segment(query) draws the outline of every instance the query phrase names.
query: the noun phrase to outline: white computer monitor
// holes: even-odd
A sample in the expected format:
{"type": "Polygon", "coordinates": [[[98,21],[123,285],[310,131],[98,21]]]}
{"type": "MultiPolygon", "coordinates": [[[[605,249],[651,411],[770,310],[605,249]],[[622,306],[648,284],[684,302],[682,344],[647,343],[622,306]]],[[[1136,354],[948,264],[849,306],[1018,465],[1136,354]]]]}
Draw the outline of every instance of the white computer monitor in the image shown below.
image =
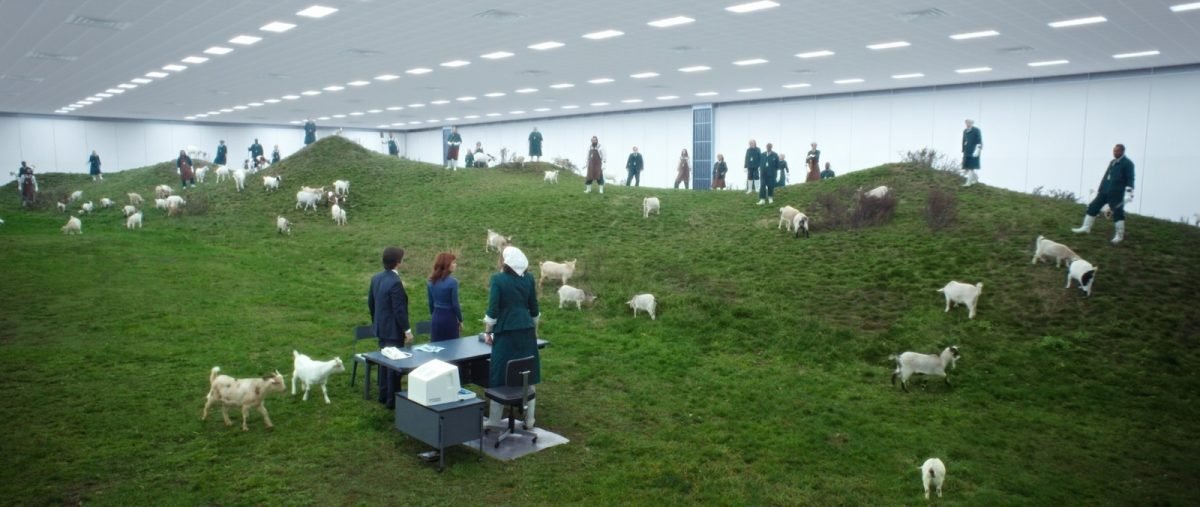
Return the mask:
{"type": "Polygon", "coordinates": [[[459,400],[458,394],[461,387],[457,366],[439,360],[433,359],[414,370],[409,374],[408,387],[409,400],[425,406],[435,405],[459,400]]]}

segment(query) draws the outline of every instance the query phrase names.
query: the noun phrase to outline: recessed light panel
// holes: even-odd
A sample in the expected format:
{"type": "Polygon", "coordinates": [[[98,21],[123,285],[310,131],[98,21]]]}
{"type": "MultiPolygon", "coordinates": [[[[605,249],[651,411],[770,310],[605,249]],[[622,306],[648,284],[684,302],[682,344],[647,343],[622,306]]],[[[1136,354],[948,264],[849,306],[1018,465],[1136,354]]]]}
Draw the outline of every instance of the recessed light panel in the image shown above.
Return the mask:
{"type": "Polygon", "coordinates": [[[767,0],[762,0],[730,6],[725,8],[726,11],[736,13],[747,13],[771,8],[779,6],[779,3],[767,0]]]}
{"type": "Polygon", "coordinates": [[[336,8],[328,7],[318,5],[314,5],[296,13],[296,15],[312,18],[321,18],[338,11],[336,8]]]}
{"type": "Polygon", "coordinates": [[[397,79],[401,76],[389,74],[385,74],[383,75],[377,76],[373,79],[383,81],[388,81],[397,79]]]}
{"type": "Polygon", "coordinates": [[[170,64],[162,67],[163,70],[172,71],[176,72],[186,70],[187,66],[175,64],[170,64]]]}
{"type": "Polygon", "coordinates": [[[369,81],[361,80],[355,80],[357,81],[352,81],[347,83],[347,85],[352,86],[359,87],[369,85],[370,83],[369,81]]]}
{"type": "Polygon", "coordinates": [[[640,79],[650,78],[659,76],[659,74],[655,72],[640,72],[642,73],[631,74],[630,76],[631,78],[640,79]]]}
{"type": "Polygon", "coordinates": [[[637,98],[632,98],[630,99],[625,99],[620,102],[624,103],[629,104],[637,103],[640,103],[644,100],[637,98]]]}
{"type": "Polygon", "coordinates": [[[950,36],[951,39],[956,40],[965,40],[988,37],[998,36],[999,32],[992,30],[986,30],[982,31],[955,34],[950,36]]]}
{"type": "Polygon", "coordinates": [[[1128,53],[1114,54],[1112,58],[1119,59],[1134,58],[1141,57],[1156,56],[1160,54],[1160,51],[1154,50],[1147,51],[1133,52],[1128,53]]]}
{"type": "Polygon", "coordinates": [[[788,89],[794,89],[810,87],[812,85],[808,83],[793,83],[791,84],[787,84],[783,85],[783,88],[788,89]]]}
{"type": "Polygon", "coordinates": [[[324,87],[323,90],[332,92],[335,91],[340,91],[345,89],[345,86],[335,85],[324,87]]]}
{"type": "Polygon", "coordinates": [[[694,22],[695,19],[684,16],[676,16],[674,17],[661,19],[649,22],[648,25],[661,28],[671,27],[694,22]]]}
{"type": "Polygon", "coordinates": [[[481,55],[481,58],[494,60],[506,58],[514,56],[514,54],[510,52],[504,51],[496,51],[481,55]]]}
{"type": "Polygon", "coordinates": [[[592,79],[588,81],[588,83],[593,84],[601,84],[610,83],[614,81],[612,78],[595,78],[597,79],[592,79]]]}
{"type": "Polygon", "coordinates": [[[565,89],[574,87],[576,85],[569,83],[558,83],[550,85],[550,88],[555,89],[565,89]]]}
{"type": "Polygon", "coordinates": [[[207,54],[218,55],[224,55],[229,53],[233,51],[233,49],[225,47],[218,46],[214,46],[202,51],[207,54]]]}
{"type": "Polygon", "coordinates": [[[553,41],[547,41],[528,46],[529,49],[540,50],[547,50],[561,47],[565,45],[564,43],[553,41]]]}
{"type": "Polygon", "coordinates": [[[705,92],[699,92],[694,95],[700,97],[705,97],[718,95],[718,92],[712,91],[707,91],[705,92]]]}
{"type": "Polygon", "coordinates": [[[762,91],[762,88],[756,87],[749,87],[747,88],[743,88],[736,90],[740,93],[749,93],[758,92],[762,91]]]}
{"type": "Polygon", "coordinates": [[[446,62],[439,64],[442,66],[450,68],[455,68],[465,66],[470,64],[470,62],[463,60],[454,60],[446,62]]]}
{"type": "Polygon", "coordinates": [[[261,29],[259,30],[277,33],[285,32],[292,29],[297,25],[283,22],[276,22],[272,22],[259,28],[261,29]]]}
{"type": "Polygon", "coordinates": [[[152,82],[152,80],[144,78],[135,78],[130,80],[132,83],[143,84],[147,84],[152,82]]]}
{"type": "Polygon", "coordinates": [[[1108,20],[1102,16],[1093,16],[1091,17],[1080,18],[1064,20],[1048,23],[1049,26],[1056,28],[1072,27],[1091,24],[1102,23],[1108,20]]]}
{"type": "Polygon", "coordinates": [[[835,80],[834,83],[839,85],[850,84],[855,84],[864,82],[865,80],[861,78],[848,78],[846,79],[835,80]]]}
{"type": "Polygon", "coordinates": [[[487,93],[483,96],[491,98],[502,97],[506,95],[506,93],[502,92],[489,92],[491,93],[487,93]]]}
{"type": "Polygon", "coordinates": [[[695,66],[684,67],[677,69],[681,72],[688,73],[706,71],[711,69],[711,67],[702,65],[697,65],[695,66]]]}
{"type": "Polygon", "coordinates": [[[983,72],[987,72],[992,70],[992,68],[984,66],[985,67],[974,67],[968,68],[958,69],[954,72],[961,74],[979,73],[983,72]]]}
{"type": "Polygon", "coordinates": [[[240,35],[229,40],[230,43],[242,45],[251,45],[258,42],[262,40],[262,38],[253,36],[245,35],[240,35]]]}
{"type": "Polygon", "coordinates": [[[539,90],[536,88],[524,88],[520,89],[514,91],[517,93],[520,93],[525,94],[537,92],[539,90]]]}
{"type": "Polygon", "coordinates": [[[281,102],[280,99],[272,98],[267,99],[263,100],[264,103],[273,104],[281,102]]]}
{"type": "Polygon", "coordinates": [[[910,46],[911,44],[905,41],[892,41],[894,42],[879,43],[866,46],[868,49],[875,50],[879,50],[899,48],[906,47],[910,46]]]}
{"type": "Polygon", "coordinates": [[[464,97],[460,97],[456,98],[456,100],[462,102],[466,102],[475,101],[477,97],[471,96],[462,96],[464,97]]]}
{"type": "Polygon", "coordinates": [[[1200,2],[1193,2],[1195,3],[1180,4],[1174,5],[1170,7],[1170,10],[1174,12],[1183,12],[1187,11],[1200,9],[1200,2]]]}
{"type": "Polygon", "coordinates": [[[190,56],[180,60],[185,63],[196,64],[204,63],[209,60],[209,58],[197,56],[190,56]]]}
{"type": "Polygon", "coordinates": [[[751,59],[745,59],[733,62],[734,65],[745,66],[763,64],[769,62],[765,59],[759,58],[753,58],[751,59]]]}
{"type": "Polygon", "coordinates": [[[1053,66],[1067,64],[1070,62],[1064,59],[1058,60],[1052,60],[1032,62],[1028,63],[1028,66],[1032,67],[1036,67],[1053,66]]]}
{"type": "Polygon", "coordinates": [[[572,105],[574,104],[570,105],[567,105],[561,106],[561,109],[568,110],[576,109],[580,107],[577,105],[572,105]]]}
{"type": "Polygon", "coordinates": [[[314,96],[319,95],[322,93],[320,91],[312,90],[309,90],[301,92],[301,95],[308,96],[314,96]]]}
{"type": "Polygon", "coordinates": [[[590,105],[594,107],[600,107],[609,105],[609,103],[607,102],[594,102],[590,104],[590,105]]]}
{"type": "Polygon", "coordinates": [[[169,74],[163,72],[153,71],[154,72],[149,72],[145,74],[146,77],[153,78],[164,78],[168,76],[169,74]]]}
{"type": "Polygon", "coordinates": [[[432,105],[444,105],[449,103],[451,101],[447,100],[442,99],[438,100],[434,100],[429,103],[432,105]]]}
{"type": "Polygon", "coordinates": [[[497,113],[493,112],[494,113],[487,113],[486,116],[489,117],[496,117],[501,116],[501,113],[497,113]]]}
{"type": "Polygon", "coordinates": [[[831,56],[835,54],[833,51],[827,50],[818,50],[812,51],[799,53],[794,56],[804,59],[823,57],[827,56],[831,56]]]}
{"type": "Polygon", "coordinates": [[[894,79],[908,79],[924,77],[924,73],[906,73],[904,74],[898,74],[890,76],[894,79]]]}
{"type": "Polygon", "coordinates": [[[594,40],[599,40],[616,37],[624,35],[624,32],[619,31],[610,29],[586,34],[582,37],[589,39],[594,40]]]}
{"type": "Polygon", "coordinates": [[[674,100],[679,98],[678,96],[674,95],[663,95],[665,96],[660,96],[656,97],[656,100],[664,101],[669,100],[674,100]]]}
{"type": "Polygon", "coordinates": [[[432,72],[432,69],[420,67],[407,70],[405,72],[412,75],[419,75],[426,74],[432,72]]]}
{"type": "Polygon", "coordinates": [[[290,95],[285,95],[281,97],[282,99],[287,100],[296,100],[300,98],[300,96],[292,94],[288,94],[290,95]]]}

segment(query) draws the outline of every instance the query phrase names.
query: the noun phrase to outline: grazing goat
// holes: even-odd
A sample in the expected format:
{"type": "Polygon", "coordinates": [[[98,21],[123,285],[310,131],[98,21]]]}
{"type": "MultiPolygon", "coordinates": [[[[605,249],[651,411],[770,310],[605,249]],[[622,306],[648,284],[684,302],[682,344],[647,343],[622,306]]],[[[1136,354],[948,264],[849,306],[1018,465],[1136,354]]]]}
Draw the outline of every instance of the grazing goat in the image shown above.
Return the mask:
{"type": "Polygon", "coordinates": [[[127,193],[127,197],[131,205],[141,205],[145,202],[143,198],[140,194],[136,193],[127,193]]]}
{"type": "Polygon", "coordinates": [[[168,206],[168,200],[160,198],[155,198],[155,205],[156,209],[167,210],[168,206]]]}
{"type": "Polygon", "coordinates": [[[321,197],[321,194],[302,190],[296,193],[296,197],[297,201],[296,208],[302,208],[305,210],[311,208],[315,211],[317,203],[321,197]]]}
{"type": "Polygon", "coordinates": [[[219,183],[230,177],[231,173],[229,168],[225,166],[216,166],[215,173],[217,178],[216,182],[219,183]]]}
{"type": "Polygon", "coordinates": [[[187,204],[185,200],[180,196],[176,195],[171,195],[166,198],[168,208],[185,206],[187,204]]]}
{"type": "Polygon", "coordinates": [[[802,231],[806,239],[810,237],[810,220],[803,212],[797,212],[792,219],[791,229],[794,231],[794,237],[798,239],[802,231]]]}
{"type": "Polygon", "coordinates": [[[348,196],[350,189],[350,182],[346,180],[336,180],[333,184],[335,192],[339,195],[348,196]]]}
{"type": "Polygon", "coordinates": [[[200,183],[204,183],[207,174],[209,170],[208,166],[198,168],[195,172],[195,176],[196,182],[200,183]]]}
{"type": "Polygon", "coordinates": [[[792,226],[793,218],[801,211],[789,205],[779,208],[780,213],[780,217],[777,229],[784,228],[788,231],[792,231],[792,226]]]}
{"type": "Polygon", "coordinates": [[[558,182],[558,178],[559,170],[548,170],[544,172],[544,182],[552,183],[557,184],[558,182]]]}
{"type": "Polygon", "coordinates": [[[290,236],[292,223],[283,216],[277,216],[276,226],[279,234],[288,233],[290,236]]]}
{"type": "Polygon", "coordinates": [[[640,294],[633,296],[630,300],[626,302],[634,311],[634,316],[636,317],[639,310],[646,311],[650,316],[652,320],[656,319],[655,313],[656,307],[656,301],[654,295],[646,293],[648,294],[640,294]]]}
{"type": "Polygon", "coordinates": [[[502,251],[504,247],[511,244],[512,236],[505,237],[490,229],[487,229],[487,237],[485,243],[485,251],[490,251],[493,247],[498,252],[502,251]]]}
{"type": "Polygon", "coordinates": [[[277,371],[261,378],[253,378],[235,379],[229,376],[219,374],[221,368],[214,366],[210,373],[210,388],[202,414],[202,420],[206,420],[211,404],[220,403],[225,424],[229,427],[233,424],[228,415],[228,407],[236,405],[241,406],[242,412],[242,431],[249,431],[247,422],[249,409],[253,406],[262,414],[266,428],[273,428],[264,402],[265,396],[273,391],[284,392],[286,388],[284,377],[277,371]]]}
{"type": "Polygon", "coordinates": [[[979,283],[972,285],[955,281],[950,281],[947,285],[938,291],[944,294],[946,302],[945,312],[949,312],[950,308],[959,304],[967,306],[969,313],[969,319],[973,319],[976,313],[976,308],[979,297],[982,291],[983,284],[979,283]]]}
{"type": "Polygon", "coordinates": [[[331,215],[336,225],[344,226],[347,222],[347,214],[344,208],[335,202],[331,207],[331,215]]]}
{"type": "Polygon", "coordinates": [[[1039,235],[1035,241],[1035,252],[1030,264],[1035,264],[1040,260],[1044,258],[1053,257],[1056,262],[1055,267],[1060,267],[1063,260],[1070,264],[1073,260],[1081,258],[1068,247],[1064,245],[1045,238],[1039,235]]]}
{"type": "Polygon", "coordinates": [[[282,177],[280,176],[266,176],[262,176],[264,188],[265,191],[269,191],[278,190],[282,177]]]}
{"type": "Polygon", "coordinates": [[[247,172],[245,169],[235,169],[232,173],[233,180],[234,180],[237,191],[240,192],[244,189],[245,179],[247,172]]]}
{"type": "Polygon", "coordinates": [[[155,193],[156,197],[161,198],[165,198],[169,196],[174,194],[174,190],[168,185],[163,184],[155,187],[155,193]]]}
{"type": "Polygon", "coordinates": [[[572,260],[564,263],[560,263],[551,261],[543,261],[539,266],[540,275],[538,283],[539,291],[545,279],[559,279],[565,286],[569,281],[570,277],[574,274],[576,267],[576,259],[572,260]]]}
{"type": "Polygon", "coordinates": [[[72,216],[67,222],[61,229],[63,233],[68,235],[75,234],[82,234],[81,227],[81,222],[79,218],[72,216]]]}
{"type": "Polygon", "coordinates": [[[94,211],[94,205],[92,201],[87,202],[82,204],[80,210],[80,214],[85,214],[90,213],[94,211]]]}
{"type": "Polygon", "coordinates": [[[56,205],[57,209],[62,212],[66,212],[67,210],[67,204],[62,202],[57,202],[56,205]]]}
{"type": "Polygon", "coordinates": [[[558,291],[559,301],[559,309],[563,308],[564,303],[574,302],[577,306],[577,310],[581,310],[581,306],[584,302],[590,305],[596,300],[596,295],[591,295],[580,289],[567,285],[562,285],[558,291]]]}
{"type": "Polygon", "coordinates": [[[69,195],[67,203],[70,204],[82,198],[83,192],[80,190],[78,190],[73,192],[69,195]]]}
{"type": "Polygon", "coordinates": [[[296,394],[297,379],[304,383],[304,393],[303,400],[307,401],[310,388],[312,384],[320,384],[323,393],[325,402],[329,405],[330,401],[327,392],[326,383],[331,374],[345,371],[344,366],[340,358],[336,357],[327,361],[314,361],[308,356],[294,350],[294,370],[292,376],[292,395],[296,394]]]}
{"type": "Polygon", "coordinates": [[[142,228],[143,213],[139,212],[135,212],[127,217],[126,222],[126,227],[131,230],[135,228],[142,228]]]}
{"type": "Polygon", "coordinates": [[[647,219],[651,212],[661,216],[661,204],[659,198],[655,197],[647,197],[643,199],[643,217],[647,219]]]}
{"type": "Polygon", "coordinates": [[[126,205],[123,209],[123,215],[127,217],[133,214],[138,212],[137,208],[132,205],[126,205]]]}
{"type": "MultiPolygon", "coordinates": [[[[872,198],[882,198],[886,196],[890,191],[889,187],[885,186],[879,186],[863,194],[864,196],[872,198]]],[[[861,186],[859,190],[861,193],[861,186]]]]}
{"type": "Polygon", "coordinates": [[[1086,296],[1090,296],[1095,277],[1098,267],[1081,258],[1077,258],[1069,264],[1066,286],[1063,288],[1070,288],[1072,280],[1077,281],[1080,289],[1084,292],[1086,296]]]}
{"type": "Polygon", "coordinates": [[[961,357],[957,346],[950,346],[943,350],[940,355],[926,354],[908,351],[890,358],[897,360],[897,366],[892,376],[892,384],[895,385],[896,376],[900,376],[902,389],[908,393],[907,385],[908,380],[914,373],[918,374],[942,376],[947,386],[951,385],[946,374],[946,367],[954,368],[957,360],[961,357]]]}
{"type": "Polygon", "coordinates": [[[931,458],[926,460],[920,468],[921,472],[925,495],[927,501],[930,497],[930,490],[931,486],[935,489],[938,497],[942,498],[942,485],[944,481],[946,471],[944,463],[939,458],[931,458]]]}
{"type": "Polygon", "coordinates": [[[106,197],[100,200],[101,207],[104,208],[110,208],[113,206],[114,202],[110,199],[106,197]]]}

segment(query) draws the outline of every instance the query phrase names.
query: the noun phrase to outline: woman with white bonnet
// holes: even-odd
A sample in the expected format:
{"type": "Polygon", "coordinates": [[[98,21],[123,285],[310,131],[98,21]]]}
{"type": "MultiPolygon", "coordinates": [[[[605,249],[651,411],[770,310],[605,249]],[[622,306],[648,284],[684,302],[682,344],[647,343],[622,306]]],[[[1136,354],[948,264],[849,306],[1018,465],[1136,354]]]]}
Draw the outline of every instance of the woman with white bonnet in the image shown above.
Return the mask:
{"type": "MultiPolygon", "coordinates": [[[[502,271],[491,276],[487,311],[484,318],[486,342],[492,346],[489,376],[489,387],[505,386],[505,367],[510,360],[533,356],[535,360],[535,365],[529,379],[531,385],[540,383],[540,357],[537,345],[537,321],[540,314],[533,275],[527,271],[529,263],[524,253],[516,247],[508,246],[502,252],[503,262],[502,271]]],[[[493,400],[490,404],[486,427],[502,427],[503,406],[493,400]]],[[[536,400],[531,400],[525,413],[525,429],[534,428],[536,400]]]]}

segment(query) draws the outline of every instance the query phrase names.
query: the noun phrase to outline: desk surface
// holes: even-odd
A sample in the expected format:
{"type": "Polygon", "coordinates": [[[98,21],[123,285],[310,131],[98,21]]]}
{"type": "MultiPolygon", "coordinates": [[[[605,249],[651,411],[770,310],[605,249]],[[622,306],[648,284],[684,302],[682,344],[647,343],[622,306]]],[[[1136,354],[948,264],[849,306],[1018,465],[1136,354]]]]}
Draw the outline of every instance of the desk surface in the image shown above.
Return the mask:
{"type": "MultiPolygon", "coordinates": [[[[404,347],[399,350],[413,355],[405,359],[393,360],[384,356],[377,350],[362,354],[370,361],[397,372],[406,373],[411,371],[431,360],[438,359],[451,364],[471,361],[490,357],[493,348],[480,339],[480,335],[471,335],[456,339],[431,342],[431,345],[443,347],[441,351],[433,353],[415,350],[411,347],[404,347]]],[[[546,347],[549,342],[538,338],[537,345],[539,349],[546,347]]]]}

